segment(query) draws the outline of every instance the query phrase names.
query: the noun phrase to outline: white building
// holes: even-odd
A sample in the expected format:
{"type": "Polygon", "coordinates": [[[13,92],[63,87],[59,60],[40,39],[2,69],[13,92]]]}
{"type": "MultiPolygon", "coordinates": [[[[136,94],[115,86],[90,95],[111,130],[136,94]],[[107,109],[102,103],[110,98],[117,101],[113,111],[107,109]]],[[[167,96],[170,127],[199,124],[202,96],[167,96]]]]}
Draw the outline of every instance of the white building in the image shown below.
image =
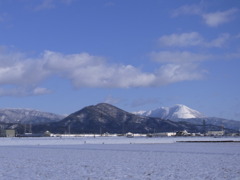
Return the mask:
{"type": "Polygon", "coordinates": [[[176,136],[176,132],[164,132],[160,133],[156,133],[152,135],[155,136],[161,136],[159,137],[164,136],[170,137],[171,136],[176,136]]]}
{"type": "Polygon", "coordinates": [[[208,136],[223,136],[225,132],[223,130],[221,131],[209,131],[205,134],[208,136]]]}

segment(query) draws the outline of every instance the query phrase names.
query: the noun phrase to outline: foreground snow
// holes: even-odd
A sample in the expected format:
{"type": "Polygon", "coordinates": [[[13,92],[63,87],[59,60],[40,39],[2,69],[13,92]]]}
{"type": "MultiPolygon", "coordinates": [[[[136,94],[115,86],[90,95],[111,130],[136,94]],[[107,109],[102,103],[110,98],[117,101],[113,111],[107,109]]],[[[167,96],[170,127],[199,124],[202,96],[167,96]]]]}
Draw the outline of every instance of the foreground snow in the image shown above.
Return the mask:
{"type": "MultiPolygon", "coordinates": [[[[240,176],[240,143],[174,143],[179,140],[219,140],[215,138],[136,138],[111,137],[101,137],[97,138],[0,138],[0,180],[23,179],[42,179],[61,180],[66,179],[79,180],[90,179],[88,180],[102,179],[112,180],[116,179],[125,180],[125,179],[138,180],[146,179],[153,180],[165,179],[169,180],[174,179],[215,179],[238,180],[240,176]]],[[[239,140],[239,138],[231,138],[234,140],[239,140]]],[[[220,138],[220,140],[227,140],[224,138],[220,138]]]]}

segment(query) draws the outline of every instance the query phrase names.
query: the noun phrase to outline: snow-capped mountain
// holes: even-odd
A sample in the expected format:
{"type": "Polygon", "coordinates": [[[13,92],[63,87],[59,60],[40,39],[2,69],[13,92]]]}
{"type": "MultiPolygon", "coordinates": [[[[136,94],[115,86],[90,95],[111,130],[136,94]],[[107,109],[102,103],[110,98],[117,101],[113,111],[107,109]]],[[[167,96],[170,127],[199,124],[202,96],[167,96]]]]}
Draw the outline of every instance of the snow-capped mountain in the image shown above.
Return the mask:
{"type": "Polygon", "coordinates": [[[194,110],[184,105],[179,104],[172,107],[161,107],[153,110],[147,111],[142,111],[134,112],[134,114],[142,116],[153,117],[172,120],[173,121],[184,121],[193,124],[199,125],[200,128],[203,123],[203,119],[205,121],[206,127],[211,128],[211,126],[222,127],[226,129],[230,129],[238,131],[240,126],[240,121],[231,120],[215,117],[209,117],[205,116],[196,110],[194,110]]]}
{"type": "Polygon", "coordinates": [[[0,109],[0,122],[9,123],[30,123],[35,124],[53,122],[62,120],[65,116],[55,114],[51,113],[28,109],[0,109]]]}
{"type": "Polygon", "coordinates": [[[140,115],[143,116],[156,117],[164,119],[174,120],[181,119],[201,118],[204,117],[201,113],[186,106],[184,105],[178,104],[172,107],[161,107],[153,110],[145,111],[134,112],[134,114],[140,115]]]}

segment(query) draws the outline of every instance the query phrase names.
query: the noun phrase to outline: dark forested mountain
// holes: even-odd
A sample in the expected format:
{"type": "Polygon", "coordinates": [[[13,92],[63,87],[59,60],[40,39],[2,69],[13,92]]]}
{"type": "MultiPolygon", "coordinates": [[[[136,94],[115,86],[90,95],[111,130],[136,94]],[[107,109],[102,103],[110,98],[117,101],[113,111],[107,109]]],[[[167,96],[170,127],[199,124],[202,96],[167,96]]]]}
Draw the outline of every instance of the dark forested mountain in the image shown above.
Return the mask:
{"type": "Polygon", "coordinates": [[[108,132],[109,133],[125,133],[129,132],[138,133],[145,133],[162,132],[171,131],[186,130],[196,132],[198,131],[198,127],[186,122],[174,122],[169,120],[165,120],[158,118],[145,117],[136,115],[125,111],[118,108],[109,104],[103,103],[92,106],[88,106],[68,116],[62,120],[58,122],[49,124],[46,126],[36,126],[37,130],[49,130],[54,133],[94,133],[99,134],[108,132]]]}

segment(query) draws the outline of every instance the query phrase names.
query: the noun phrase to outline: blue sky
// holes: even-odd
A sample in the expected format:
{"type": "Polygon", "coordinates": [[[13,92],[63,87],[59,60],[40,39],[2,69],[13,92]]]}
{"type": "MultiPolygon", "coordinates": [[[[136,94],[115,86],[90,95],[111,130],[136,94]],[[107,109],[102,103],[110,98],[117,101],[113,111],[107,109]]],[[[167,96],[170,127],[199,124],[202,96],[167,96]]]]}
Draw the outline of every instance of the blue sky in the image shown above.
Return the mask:
{"type": "Polygon", "coordinates": [[[184,104],[205,114],[205,115],[240,120],[240,70],[240,2],[236,0],[200,0],[173,0],[169,1],[161,0],[56,0],[0,0],[0,108],[28,108],[61,114],[69,114],[89,105],[105,102],[115,105],[127,111],[149,110],[162,106],[172,106],[176,104],[184,104]]]}

